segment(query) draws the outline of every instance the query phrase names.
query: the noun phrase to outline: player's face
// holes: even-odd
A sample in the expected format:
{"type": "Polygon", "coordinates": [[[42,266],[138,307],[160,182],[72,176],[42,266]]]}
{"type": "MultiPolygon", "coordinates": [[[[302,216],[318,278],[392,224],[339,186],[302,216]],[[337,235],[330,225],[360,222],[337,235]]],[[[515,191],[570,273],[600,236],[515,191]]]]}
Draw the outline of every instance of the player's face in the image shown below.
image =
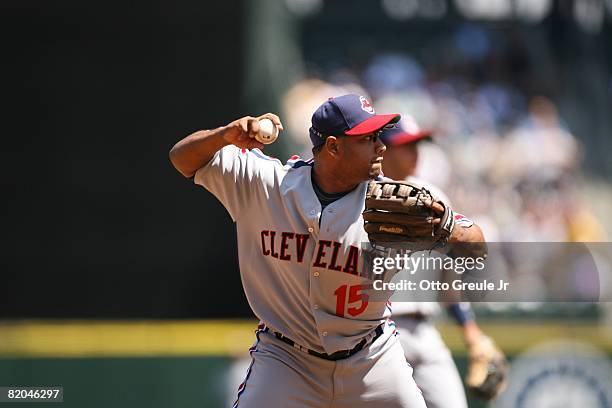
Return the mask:
{"type": "Polygon", "coordinates": [[[381,174],[382,168],[383,157],[386,147],[379,138],[379,132],[361,136],[345,137],[342,138],[343,151],[342,158],[346,164],[346,174],[352,179],[356,181],[362,181],[375,178],[381,174]]]}

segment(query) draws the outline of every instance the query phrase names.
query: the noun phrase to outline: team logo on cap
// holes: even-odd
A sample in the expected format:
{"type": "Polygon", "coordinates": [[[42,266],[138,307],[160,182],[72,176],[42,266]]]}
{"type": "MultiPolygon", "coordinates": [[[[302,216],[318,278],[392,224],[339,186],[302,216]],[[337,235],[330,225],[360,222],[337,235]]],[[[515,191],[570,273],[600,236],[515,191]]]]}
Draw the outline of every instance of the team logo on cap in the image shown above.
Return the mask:
{"type": "Polygon", "coordinates": [[[361,109],[370,114],[375,114],[374,108],[373,107],[369,101],[363,96],[360,96],[361,108],[361,109]]]}

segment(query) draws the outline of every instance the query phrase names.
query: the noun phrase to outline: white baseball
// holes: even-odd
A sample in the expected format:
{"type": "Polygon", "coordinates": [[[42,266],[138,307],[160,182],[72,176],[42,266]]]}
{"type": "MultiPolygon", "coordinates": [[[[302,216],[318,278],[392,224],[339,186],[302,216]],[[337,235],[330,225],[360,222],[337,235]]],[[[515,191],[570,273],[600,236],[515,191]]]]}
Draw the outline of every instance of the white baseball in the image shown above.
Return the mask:
{"type": "Polygon", "coordinates": [[[259,128],[260,126],[259,132],[256,136],[255,139],[260,142],[264,144],[271,144],[277,139],[279,131],[277,126],[268,118],[264,118],[259,121],[259,128]]]}

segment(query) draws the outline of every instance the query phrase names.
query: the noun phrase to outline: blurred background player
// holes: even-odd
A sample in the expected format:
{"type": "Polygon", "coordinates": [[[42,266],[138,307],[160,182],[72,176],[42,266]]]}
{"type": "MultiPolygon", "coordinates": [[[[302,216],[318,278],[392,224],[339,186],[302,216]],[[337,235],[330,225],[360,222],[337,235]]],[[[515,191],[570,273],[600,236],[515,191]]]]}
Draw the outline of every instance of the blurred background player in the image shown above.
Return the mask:
{"type": "MultiPolygon", "coordinates": [[[[400,341],[405,352],[406,359],[414,368],[413,376],[422,391],[428,407],[439,408],[467,408],[466,396],[459,373],[448,348],[432,322],[432,318],[438,314],[441,308],[439,303],[424,300],[411,302],[393,302],[393,318],[400,332],[400,341]]],[[[381,137],[387,147],[383,169],[385,176],[395,180],[403,180],[415,182],[426,186],[435,196],[440,197],[446,202],[450,202],[444,193],[437,187],[414,176],[417,168],[420,147],[431,140],[432,131],[420,129],[412,117],[404,115],[396,127],[384,131],[381,137]]],[[[443,303],[461,329],[464,341],[472,359],[478,358],[475,354],[478,347],[487,338],[476,323],[469,303],[464,302],[443,303]]]]}

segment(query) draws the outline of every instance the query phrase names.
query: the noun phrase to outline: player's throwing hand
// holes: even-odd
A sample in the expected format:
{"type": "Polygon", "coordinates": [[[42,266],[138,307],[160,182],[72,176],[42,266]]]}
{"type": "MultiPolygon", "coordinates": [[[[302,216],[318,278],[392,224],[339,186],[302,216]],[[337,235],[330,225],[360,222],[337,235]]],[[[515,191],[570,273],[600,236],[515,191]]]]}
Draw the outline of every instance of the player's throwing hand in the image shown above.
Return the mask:
{"type": "Polygon", "coordinates": [[[236,120],[227,125],[224,133],[223,134],[223,139],[227,142],[241,148],[251,149],[256,148],[262,149],[264,145],[255,139],[260,130],[259,125],[259,120],[266,118],[270,119],[280,130],[283,130],[283,126],[278,116],[271,113],[267,113],[258,117],[247,116],[236,120]]]}

